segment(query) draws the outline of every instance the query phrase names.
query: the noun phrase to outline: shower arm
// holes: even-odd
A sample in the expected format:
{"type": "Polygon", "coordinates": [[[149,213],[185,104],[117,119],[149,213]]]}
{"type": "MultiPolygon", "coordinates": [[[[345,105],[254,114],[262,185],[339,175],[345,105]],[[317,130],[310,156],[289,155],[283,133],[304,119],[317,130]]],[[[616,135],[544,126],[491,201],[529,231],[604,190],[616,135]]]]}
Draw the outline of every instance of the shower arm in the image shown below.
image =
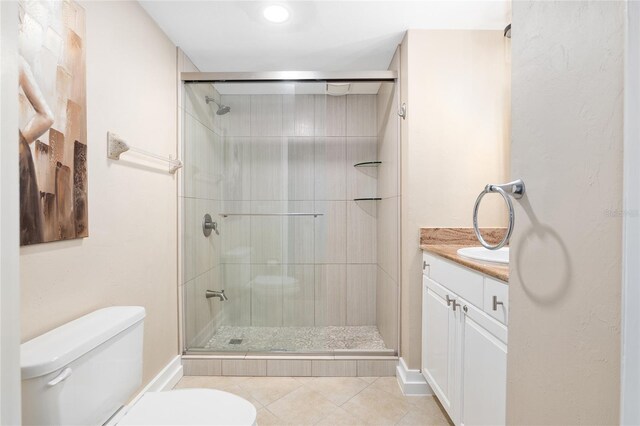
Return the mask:
{"type": "Polygon", "coordinates": [[[217,106],[220,107],[220,104],[214,99],[216,98],[211,97],[207,95],[206,94],[205,99],[206,103],[208,104],[212,102],[217,106]]]}

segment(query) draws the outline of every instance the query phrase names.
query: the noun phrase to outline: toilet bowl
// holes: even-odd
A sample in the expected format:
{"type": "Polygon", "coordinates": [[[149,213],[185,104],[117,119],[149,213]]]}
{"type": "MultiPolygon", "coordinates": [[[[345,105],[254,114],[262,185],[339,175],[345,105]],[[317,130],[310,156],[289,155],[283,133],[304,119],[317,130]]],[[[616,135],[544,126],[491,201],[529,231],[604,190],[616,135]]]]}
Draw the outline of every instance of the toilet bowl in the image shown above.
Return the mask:
{"type": "Polygon", "coordinates": [[[209,389],[182,389],[178,390],[159,392],[147,392],[138,400],[116,424],[120,426],[165,425],[213,425],[219,426],[234,425],[256,425],[256,410],[254,406],[244,399],[227,392],[209,389]]]}
{"type": "Polygon", "coordinates": [[[144,307],[111,307],[96,311],[48,332],[21,345],[22,403],[23,425],[117,425],[121,426],[142,425],[256,425],[256,408],[241,397],[226,392],[210,389],[186,389],[144,393],[131,405],[126,405],[142,383],[142,362],[144,307]]]}

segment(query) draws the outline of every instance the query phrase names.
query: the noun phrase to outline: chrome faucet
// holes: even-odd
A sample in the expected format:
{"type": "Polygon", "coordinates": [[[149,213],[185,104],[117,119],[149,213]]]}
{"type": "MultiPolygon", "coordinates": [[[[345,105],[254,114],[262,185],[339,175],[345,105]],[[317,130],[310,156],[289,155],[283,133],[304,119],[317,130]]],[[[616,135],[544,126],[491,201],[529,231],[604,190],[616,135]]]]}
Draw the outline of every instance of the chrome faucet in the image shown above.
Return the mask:
{"type": "Polygon", "coordinates": [[[220,301],[226,301],[229,299],[228,298],[225,294],[224,290],[206,290],[205,294],[207,299],[211,298],[216,297],[220,299],[220,301]]]}

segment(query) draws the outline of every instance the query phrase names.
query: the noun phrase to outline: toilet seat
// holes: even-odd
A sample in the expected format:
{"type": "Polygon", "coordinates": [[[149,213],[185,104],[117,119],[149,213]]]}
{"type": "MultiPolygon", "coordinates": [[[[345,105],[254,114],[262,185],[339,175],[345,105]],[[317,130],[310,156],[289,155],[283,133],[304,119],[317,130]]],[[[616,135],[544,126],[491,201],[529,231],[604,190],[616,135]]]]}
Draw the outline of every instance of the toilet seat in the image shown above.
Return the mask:
{"type": "Polygon", "coordinates": [[[147,392],[135,403],[118,423],[118,426],[159,425],[204,425],[208,426],[239,425],[249,426],[256,425],[256,409],[251,403],[240,397],[227,392],[210,389],[182,389],[173,391],[153,392],[147,392]]]}

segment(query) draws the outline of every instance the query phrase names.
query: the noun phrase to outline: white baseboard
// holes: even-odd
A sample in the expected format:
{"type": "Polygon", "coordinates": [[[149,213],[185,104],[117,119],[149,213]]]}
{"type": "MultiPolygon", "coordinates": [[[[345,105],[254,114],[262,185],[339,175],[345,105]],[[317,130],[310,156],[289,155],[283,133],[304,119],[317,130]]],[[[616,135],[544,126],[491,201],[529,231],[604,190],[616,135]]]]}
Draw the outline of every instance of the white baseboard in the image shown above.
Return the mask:
{"type": "Polygon", "coordinates": [[[129,403],[130,406],[134,404],[143,395],[147,392],[154,392],[170,390],[176,385],[183,375],[183,369],[181,356],[178,355],[169,362],[129,403]]]}
{"type": "Polygon", "coordinates": [[[433,395],[433,392],[425,379],[419,370],[412,370],[408,368],[403,358],[399,358],[398,364],[396,368],[396,376],[401,389],[406,396],[416,396],[433,395]]]}
{"type": "Polygon", "coordinates": [[[183,375],[182,357],[178,355],[174,358],[148,383],[127,405],[123,407],[108,420],[105,424],[105,426],[115,426],[133,405],[147,392],[154,392],[170,390],[176,385],[183,375]]]}

